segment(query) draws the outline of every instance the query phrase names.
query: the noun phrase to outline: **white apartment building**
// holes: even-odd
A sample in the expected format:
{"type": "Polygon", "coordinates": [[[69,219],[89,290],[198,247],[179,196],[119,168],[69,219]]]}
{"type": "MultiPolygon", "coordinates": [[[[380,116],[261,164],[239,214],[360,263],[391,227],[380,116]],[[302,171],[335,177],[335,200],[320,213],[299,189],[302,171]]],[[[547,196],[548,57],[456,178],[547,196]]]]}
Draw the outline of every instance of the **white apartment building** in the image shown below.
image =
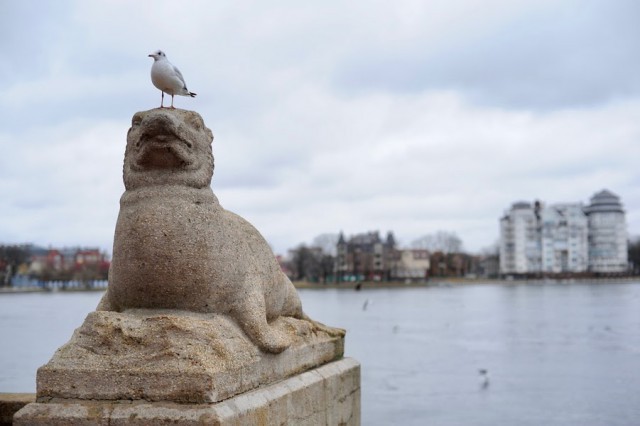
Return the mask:
{"type": "Polygon", "coordinates": [[[539,201],[533,204],[526,202],[515,202],[500,220],[500,274],[526,274],[580,272],[612,273],[625,271],[627,263],[627,243],[624,213],[618,197],[609,191],[604,190],[594,195],[589,206],[585,207],[580,203],[560,203],[544,207],[539,201]]]}
{"type": "Polygon", "coordinates": [[[577,272],[585,272],[588,267],[588,220],[582,203],[557,204],[541,209],[541,271],[548,273],[577,272]]]}
{"type": "Polygon", "coordinates": [[[628,264],[628,244],[626,228],[625,213],[618,196],[607,190],[602,190],[594,195],[590,201],[590,205],[586,207],[585,211],[588,217],[590,231],[589,236],[589,270],[598,273],[617,273],[626,271],[628,264]]]}
{"type": "Polygon", "coordinates": [[[500,273],[522,274],[540,272],[541,266],[541,244],[538,234],[539,220],[538,216],[539,204],[533,205],[527,202],[515,202],[510,210],[506,212],[504,217],[500,219],[500,273]]]}

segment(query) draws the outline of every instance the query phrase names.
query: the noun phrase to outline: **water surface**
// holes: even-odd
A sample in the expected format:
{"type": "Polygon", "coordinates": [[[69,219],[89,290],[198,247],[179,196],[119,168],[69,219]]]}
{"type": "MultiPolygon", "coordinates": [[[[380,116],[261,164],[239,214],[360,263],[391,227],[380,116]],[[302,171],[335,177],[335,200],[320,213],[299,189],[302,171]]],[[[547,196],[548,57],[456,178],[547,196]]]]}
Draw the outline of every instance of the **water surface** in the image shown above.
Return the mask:
{"type": "MultiPolygon", "coordinates": [[[[602,284],[557,284],[475,285],[369,290],[299,290],[304,308],[310,316],[329,325],[347,328],[346,354],[362,363],[362,425],[640,425],[640,283],[602,284]],[[488,371],[488,386],[479,373],[482,368],[488,371]]],[[[36,368],[47,362],[55,350],[66,341],[98,302],[102,293],[39,294],[0,295],[0,392],[34,392],[36,368]]]]}

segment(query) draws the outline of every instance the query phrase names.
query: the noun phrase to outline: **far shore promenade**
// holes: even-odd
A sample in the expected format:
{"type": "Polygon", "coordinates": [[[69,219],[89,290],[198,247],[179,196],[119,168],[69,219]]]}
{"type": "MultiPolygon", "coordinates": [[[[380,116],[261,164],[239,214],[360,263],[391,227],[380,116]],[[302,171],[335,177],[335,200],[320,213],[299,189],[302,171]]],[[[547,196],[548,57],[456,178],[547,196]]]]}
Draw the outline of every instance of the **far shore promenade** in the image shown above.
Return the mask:
{"type": "Polygon", "coordinates": [[[623,282],[634,283],[632,282],[640,283],[640,276],[630,276],[626,277],[572,278],[508,279],[472,278],[450,277],[435,277],[425,281],[413,282],[389,281],[364,281],[332,283],[316,283],[304,281],[293,281],[295,288],[323,289],[327,288],[336,289],[352,289],[399,288],[434,287],[447,287],[463,285],[483,285],[487,284],[496,285],[544,284],[599,283],[616,283],[623,282]]]}
{"type": "MultiPolygon", "coordinates": [[[[339,289],[350,290],[373,289],[413,288],[426,287],[449,287],[467,285],[511,285],[534,284],[555,284],[592,283],[596,284],[617,283],[640,283],[640,276],[626,276],[628,277],[572,278],[507,279],[470,278],[450,277],[436,277],[425,281],[413,282],[387,281],[366,281],[319,283],[304,281],[293,281],[294,286],[299,289],[339,289]]],[[[0,294],[45,293],[59,293],[93,291],[105,291],[105,288],[84,288],[50,289],[38,287],[0,287],[0,294]]]]}

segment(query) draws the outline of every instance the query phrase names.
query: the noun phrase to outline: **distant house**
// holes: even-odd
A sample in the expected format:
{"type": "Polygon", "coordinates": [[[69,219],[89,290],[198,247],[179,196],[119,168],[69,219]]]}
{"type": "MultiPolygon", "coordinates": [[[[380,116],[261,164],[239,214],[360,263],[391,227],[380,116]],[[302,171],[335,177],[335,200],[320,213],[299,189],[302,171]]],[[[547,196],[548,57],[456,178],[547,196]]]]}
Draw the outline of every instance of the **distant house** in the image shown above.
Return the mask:
{"type": "Polygon", "coordinates": [[[357,280],[378,281],[400,280],[405,281],[421,281],[427,279],[430,266],[430,254],[428,250],[422,249],[397,249],[394,234],[390,230],[384,239],[377,230],[369,232],[353,235],[347,239],[341,231],[339,235],[336,252],[335,270],[339,281],[353,281],[357,280]]]}
{"type": "Polygon", "coordinates": [[[488,278],[498,278],[500,274],[499,255],[497,254],[489,254],[487,255],[474,256],[473,263],[473,267],[472,274],[477,277],[488,278]]]}
{"type": "Polygon", "coordinates": [[[386,238],[382,239],[378,231],[374,231],[351,236],[348,240],[340,231],[337,245],[336,256],[336,274],[339,281],[370,280],[378,281],[390,279],[393,265],[394,267],[396,261],[395,256],[396,243],[392,232],[388,232],[386,238]]]}
{"type": "Polygon", "coordinates": [[[28,275],[49,279],[70,279],[74,278],[81,279],[89,278],[96,279],[100,277],[105,279],[109,268],[110,263],[107,254],[101,251],[97,248],[51,248],[45,249],[35,246],[30,248],[30,263],[27,272],[28,275]]]}
{"type": "Polygon", "coordinates": [[[43,249],[35,246],[31,252],[30,266],[28,272],[32,275],[39,275],[47,271],[52,271],[59,272],[63,270],[64,263],[63,260],[63,254],[57,249],[43,249]]]}
{"type": "Polygon", "coordinates": [[[80,269],[84,267],[91,266],[95,266],[99,267],[105,265],[103,264],[108,263],[107,255],[103,252],[96,248],[89,249],[77,249],[73,256],[73,264],[75,269],[80,269]]]}
{"type": "Polygon", "coordinates": [[[433,277],[464,277],[471,273],[473,260],[472,256],[464,253],[446,253],[438,251],[431,254],[430,259],[430,275],[433,277]]]}
{"type": "Polygon", "coordinates": [[[425,281],[428,277],[431,264],[429,251],[425,249],[402,249],[395,250],[391,267],[390,279],[394,280],[415,282],[416,281],[425,281]]]}

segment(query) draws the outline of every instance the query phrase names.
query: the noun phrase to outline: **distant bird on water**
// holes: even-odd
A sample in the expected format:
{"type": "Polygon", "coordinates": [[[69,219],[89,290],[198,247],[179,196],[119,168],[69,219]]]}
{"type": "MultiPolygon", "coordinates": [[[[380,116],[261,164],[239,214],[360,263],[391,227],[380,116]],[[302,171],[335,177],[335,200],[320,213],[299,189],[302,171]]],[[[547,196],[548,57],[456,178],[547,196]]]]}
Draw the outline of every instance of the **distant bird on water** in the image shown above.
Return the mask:
{"type": "Polygon", "coordinates": [[[366,299],[362,307],[363,311],[366,311],[368,306],[370,302],[369,299],[366,299]]]}
{"type": "Polygon", "coordinates": [[[480,385],[481,389],[485,390],[489,387],[489,383],[488,370],[486,369],[480,369],[478,370],[480,377],[480,385]]]}
{"type": "Polygon", "coordinates": [[[170,108],[174,109],[173,102],[174,95],[178,95],[194,97],[197,95],[188,90],[184,79],[178,68],[171,64],[163,51],[159,50],[147,56],[154,58],[154,61],[151,70],[151,79],[154,86],[162,91],[161,104],[160,108],[164,108],[163,103],[165,93],[170,94],[172,98],[170,108]]]}

